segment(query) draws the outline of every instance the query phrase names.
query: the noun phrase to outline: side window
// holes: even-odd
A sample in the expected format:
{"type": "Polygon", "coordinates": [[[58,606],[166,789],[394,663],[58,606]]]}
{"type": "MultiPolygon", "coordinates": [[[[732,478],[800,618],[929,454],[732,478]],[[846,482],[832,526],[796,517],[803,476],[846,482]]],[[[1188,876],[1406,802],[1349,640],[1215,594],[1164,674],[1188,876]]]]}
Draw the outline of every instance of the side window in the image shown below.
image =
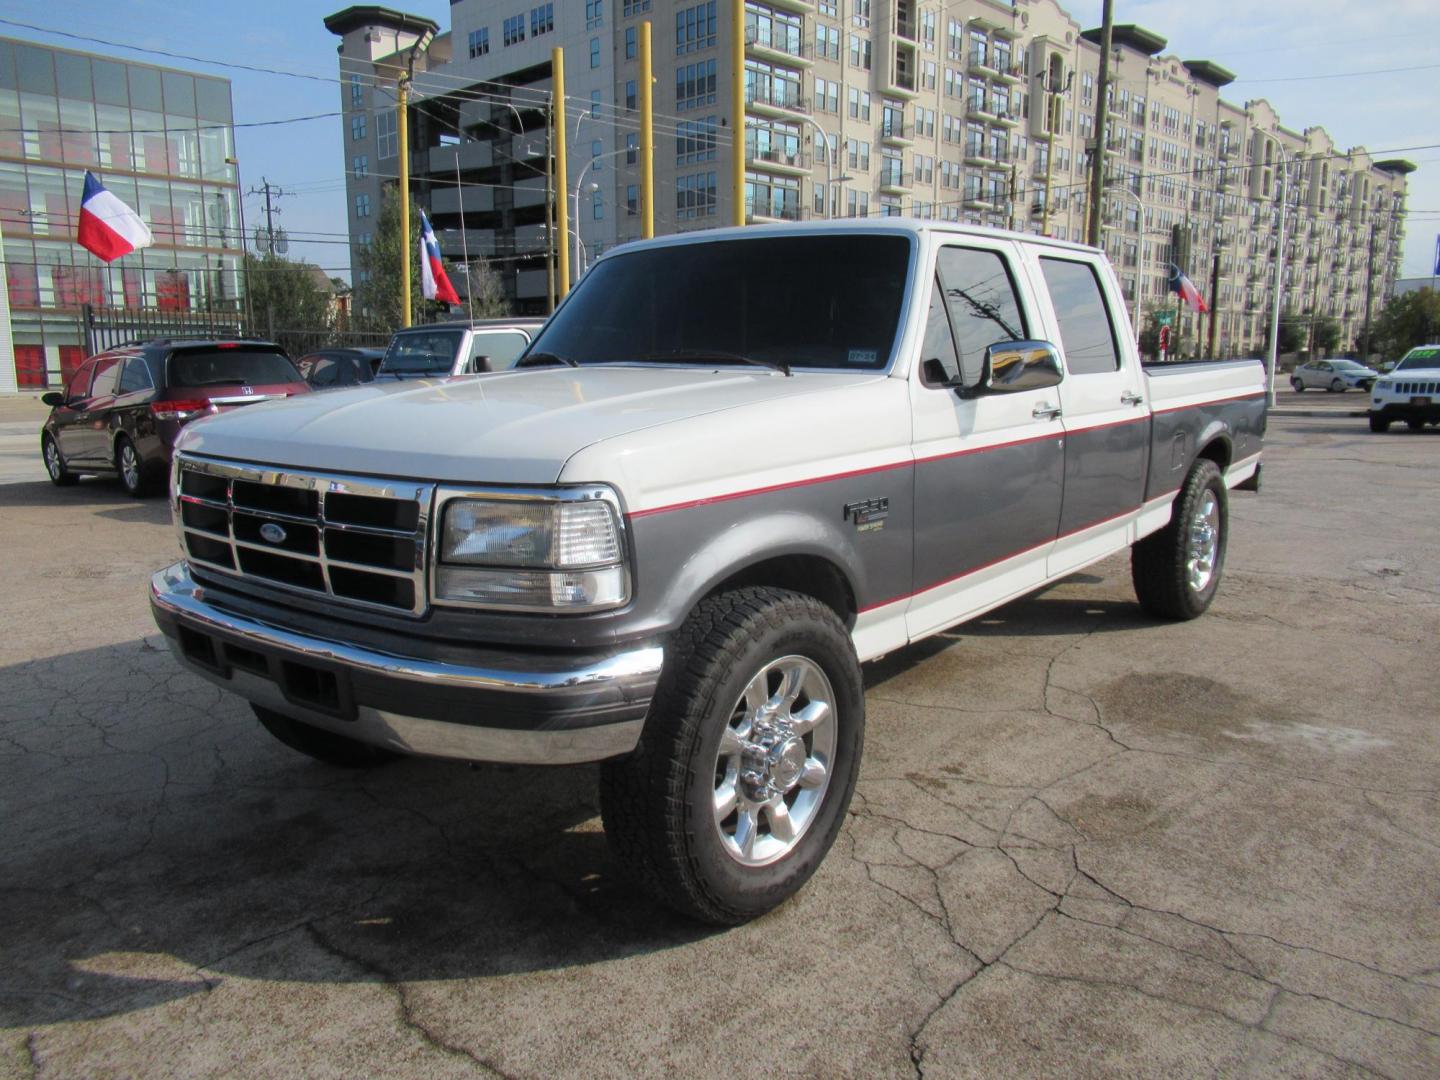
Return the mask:
{"type": "Polygon", "coordinates": [[[335,360],[327,357],[315,357],[308,381],[315,386],[328,386],[335,385],[338,380],[338,365],[335,360]]]}
{"type": "Polygon", "coordinates": [[[1061,347],[1068,371],[1073,375],[1113,372],[1120,368],[1120,356],[1112,320],[1093,265],[1084,262],[1042,257],[1040,262],[1059,325],[1061,347]]]}
{"type": "Polygon", "coordinates": [[[151,389],[153,384],[145,360],[140,355],[126,359],[119,383],[119,393],[126,394],[151,389]]]}
{"type": "Polygon", "coordinates": [[[88,398],[90,382],[94,371],[96,362],[92,360],[84,364],[72,375],[65,392],[67,400],[71,401],[88,398]]]}
{"type": "Polygon", "coordinates": [[[979,379],[985,349],[992,344],[1027,339],[1028,332],[1011,273],[1005,259],[997,252],[948,246],[939,253],[938,272],[952,329],[964,385],[975,385],[979,379]]]}
{"type": "Polygon", "coordinates": [[[112,396],[116,393],[120,371],[120,358],[116,357],[100,358],[96,364],[90,395],[93,398],[112,396]]]}
{"type": "Polygon", "coordinates": [[[943,287],[937,274],[933,284],[921,356],[921,368],[922,382],[928,386],[942,386],[952,383],[958,377],[960,368],[953,335],[945,308],[943,296],[943,287]]]}

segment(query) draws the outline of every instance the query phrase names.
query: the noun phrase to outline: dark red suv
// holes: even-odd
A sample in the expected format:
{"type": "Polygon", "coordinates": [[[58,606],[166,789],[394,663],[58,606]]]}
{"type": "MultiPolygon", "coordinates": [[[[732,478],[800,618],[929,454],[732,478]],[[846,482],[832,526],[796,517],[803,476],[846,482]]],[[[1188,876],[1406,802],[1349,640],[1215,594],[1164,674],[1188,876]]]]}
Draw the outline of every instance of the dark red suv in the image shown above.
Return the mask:
{"type": "Polygon", "coordinates": [[[41,400],[52,407],[41,436],[42,454],[51,480],[58,486],[72,485],[80,474],[117,474],[128,493],[138,497],[163,488],[176,436],[183,425],[197,417],[311,391],[292,361],[277,344],[248,340],[161,340],[116,347],[88,359],[70,378],[64,392],[46,393],[41,400]]]}

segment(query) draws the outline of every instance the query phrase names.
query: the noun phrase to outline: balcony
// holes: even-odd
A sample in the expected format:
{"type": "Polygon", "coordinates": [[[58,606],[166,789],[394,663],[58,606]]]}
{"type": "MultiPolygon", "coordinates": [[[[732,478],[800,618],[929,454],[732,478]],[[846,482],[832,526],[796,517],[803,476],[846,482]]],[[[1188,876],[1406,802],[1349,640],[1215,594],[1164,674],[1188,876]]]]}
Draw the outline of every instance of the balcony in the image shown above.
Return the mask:
{"type": "Polygon", "coordinates": [[[784,10],[806,14],[813,14],[815,7],[813,0],[765,0],[771,7],[784,10]]]}
{"type": "Polygon", "coordinates": [[[880,138],[882,143],[895,146],[909,146],[913,144],[913,132],[908,129],[903,119],[897,120],[882,120],[880,138]]]}
{"type": "Polygon", "coordinates": [[[909,99],[918,97],[915,64],[914,60],[908,58],[903,50],[897,49],[892,51],[890,62],[882,79],[882,90],[893,95],[909,99]]]}
{"type": "Polygon", "coordinates": [[[912,189],[912,175],[901,170],[892,170],[887,172],[882,172],[879,181],[879,188],[882,193],[893,194],[906,194],[912,189]]]}
{"type": "Polygon", "coordinates": [[[999,164],[998,160],[991,156],[991,151],[982,144],[967,144],[964,153],[964,160],[968,164],[984,167],[993,167],[999,164]]]}
{"type": "Polygon", "coordinates": [[[745,93],[746,108],[748,112],[775,117],[781,117],[808,111],[808,101],[795,90],[786,89],[791,84],[781,84],[780,87],[747,86],[745,93]]]}
{"type": "Polygon", "coordinates": [[[997,208],[996,204],[990,201],[990,196],[980,192],[966,193],[964,200],[964,206],[968,209],[972,209],[984,211],[992,211],[997,208]]]}
{"type": "Polygon", "coordinates": [[[993,122],[999,125],[1009,128],[1013,128],[1018,126],[1020,122],[1020,118],[1015,114],[1008,112],[995,112],[993,122]]]}
{"type": "Polygon", "coordinates": [[[769,171],[798,176],[808,174],[810,170],[809,155],[802,152],[789,152],[779,148],[746,146],[746,164],[769,171]]]}
{"type": "Polygon", "coordinates": [[[801,220],[801,211],[798,204],[771,204],[763,203],[757,206],[753,201],[747,201],[747,211],[746,215],[747,223],[755,224],[776,223],[801,220]]]}
{"type": "Polygon", "coordinates": [[[1023,81],[1026,77],[1022,67],[1018,65],[1013,65],[1007,68],[1003,67],[992,69],[996,72],[993,77],[996,81],[1009,85],[1017,84],[1023,81]]]}
{"type": "Polygon", "coordinates": [[[813,66],[812,46],[802,40],[799,34],[787,34],[771,31],[762,26],[746,28],[745,35],[745,53],[765,60],[807,67],[813,66]]]}

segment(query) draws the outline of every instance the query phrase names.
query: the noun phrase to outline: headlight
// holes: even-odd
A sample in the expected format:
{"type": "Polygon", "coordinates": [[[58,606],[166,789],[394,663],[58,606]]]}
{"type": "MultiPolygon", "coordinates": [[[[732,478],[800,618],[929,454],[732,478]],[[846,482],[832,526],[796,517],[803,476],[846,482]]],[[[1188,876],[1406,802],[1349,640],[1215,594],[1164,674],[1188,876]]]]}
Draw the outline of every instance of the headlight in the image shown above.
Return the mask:
{"type": "Polygon", "coordinates": [[[618,511],[613,495],[604,489],[578,489],[555,496],[475,497],[456,495],[443,501],[438,558],[435,573],[436,601],[497,608],[575,612],[621,607],[628,599],[628,579],[618,511]]]}

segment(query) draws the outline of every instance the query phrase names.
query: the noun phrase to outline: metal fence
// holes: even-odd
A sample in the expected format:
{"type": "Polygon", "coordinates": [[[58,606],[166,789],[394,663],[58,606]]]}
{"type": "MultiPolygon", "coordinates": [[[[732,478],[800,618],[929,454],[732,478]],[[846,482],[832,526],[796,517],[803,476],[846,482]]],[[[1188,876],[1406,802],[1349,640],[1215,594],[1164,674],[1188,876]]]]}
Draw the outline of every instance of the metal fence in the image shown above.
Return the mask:
{"type": "Polygon", "coordinates": [[[128,343],[165,338],[222,338],[249,337],[275,341],[294,359],[324,347],[384,347],[392,335],[387,331],[358,331],[333,328],[277,327],[259,319],[249,325],[241,311],[215,312],[180,310],[101,308],[85,305],[80,317],[87,356],[128,343]]]}

